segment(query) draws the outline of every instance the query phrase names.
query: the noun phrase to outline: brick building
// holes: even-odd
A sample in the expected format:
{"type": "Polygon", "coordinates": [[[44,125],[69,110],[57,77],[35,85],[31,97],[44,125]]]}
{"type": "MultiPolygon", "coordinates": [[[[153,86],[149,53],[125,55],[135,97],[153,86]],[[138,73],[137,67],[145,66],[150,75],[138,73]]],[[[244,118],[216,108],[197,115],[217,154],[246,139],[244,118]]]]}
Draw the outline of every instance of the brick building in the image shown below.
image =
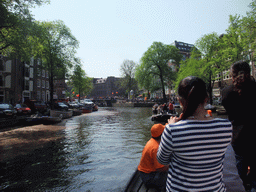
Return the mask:
{"type": "MultiPolygon", "coordinates": [[[[224,71],[223,72],[218,74],[214,83],[213,90],[213,96],[216,97],[220,97],[221,95],[221,91],[224,87],[232,84],[232,80],[230,74],[230,69],[228,69],[224,71]]],[[[251,75],[255,80],[256,78],[256,69],[255,63],[254,61],[250,61],[249,64],[251,68],[251,75]]]]}
{"type": "Polygon", "coordinates": [[[103,78],[93,78],[93,87],[94,87],[89,97],[94,98],[109,98],[117,96],[124,96],[125,94],[125,90],[120,88],[119,89],[118,82],[121,78],[112,77],[111,75],[111,77],[103,78]]]}
{"type": "MultiPolygon", "coordinates": [[[[32,59],[28,62],[21,62],[17,59],[9,59],[6,57],[0,56],[0,103],[10,103],[14,104],[19,102],[23,102],[27,99],[38,100],[46,102],[50,100],[49,73],[43,67],[40,59],[32,59]]],[[[58,95],[57,98],[62,98],[64,93],[62,83],[56,82],[55,87],[58,93],[61,88],[61,94],[58,95]]],[[[65,80],[61,81],[65,84],[65,80]]]]}

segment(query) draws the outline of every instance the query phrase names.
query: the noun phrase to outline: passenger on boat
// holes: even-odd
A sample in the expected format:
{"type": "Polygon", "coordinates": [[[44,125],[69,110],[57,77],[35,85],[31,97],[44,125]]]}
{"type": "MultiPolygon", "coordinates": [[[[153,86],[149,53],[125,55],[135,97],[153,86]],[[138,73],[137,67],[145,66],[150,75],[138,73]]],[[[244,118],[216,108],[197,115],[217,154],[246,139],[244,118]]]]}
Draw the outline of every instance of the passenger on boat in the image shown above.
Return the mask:
{"type": "Polygon", "coordinates": [[[256,84],[255,79],[251,78],[250,73],[251,69],[248,63],[243,61],[235,62],[231,67],[231,75],[233,84],[230,86],[226,86],[222,91],[222,103],[227,112],[229,119],[233,125],[233,130],[232,145],[236,155],[236,160],[238,172],[240,176],[243,181],[246,190],[256,191],[256,159],[254,147],[256,146],[256,142],[255,138],[256,134],[255,118],[256,116],[256,84]]]}
{"type": "Polygon", "coordinates": [[[164,103],[163,106],[163,114],[166,114],[168,110],[168,108],[166,103],[164,103]]]}
{"type": "Polygon", "coordinates": [[[175,117],[171,117],[162,135],[161,141],[158,149],[157,158],[159,162],[164,165],[169,165],[169,168],[166,187],[166,191],[201,191],[225,191],[226,189],[223,180],[223,164],[225,153],[229,144],[230,144],[232,133],[232,126],[230,121],[223,119],[210,117],[204,107],[208,99],[205,82],[199,78],[190,76],[181,80],[178,89],[180,103],[183,107],[183,114],[181,118],[175,117]]]}
{"type": "Polygon", "coordinates": [[[174,112],[174,107],[171,101],[170,100],[168,108],[168,112],[173,114],[174,112]]]}
{"type": "Polygon", "coordinates": [[[166,183],[167,174],[168,166],[162,165],[157,161],[157,152],[163,130],[164,130],[165,126],[161,124],[154,124],[151,129],[151,132],[152,138],[148,141],[143,150],[142,155],[138,169],[140,173],[140,176],[144,184],[148,187],[154,187],[158,189],[159,190],[165,189],[166,183]]]}
{"type": "Polygon", "coordinates": [[[158,112],[157,109],[158,111],[158,105],[159,104],[155,103],[152,109],[152,113],[155,114],[159,113],[158,112]]]}

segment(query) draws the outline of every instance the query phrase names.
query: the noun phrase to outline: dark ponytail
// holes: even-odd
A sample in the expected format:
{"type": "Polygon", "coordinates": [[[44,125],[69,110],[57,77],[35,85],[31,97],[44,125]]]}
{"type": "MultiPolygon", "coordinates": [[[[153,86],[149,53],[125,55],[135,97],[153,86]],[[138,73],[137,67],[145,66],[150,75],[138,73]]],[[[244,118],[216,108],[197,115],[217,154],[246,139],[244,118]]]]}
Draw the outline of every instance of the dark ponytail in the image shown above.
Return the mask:
{"type": "Polygon", "coordinates": [[[191,76],[185,78],[179,83],[178,92],[180,99],[183,105],[183,115],[181,119],[183,120],[188,118],[188,117],[192,116],[200,104],[204,102],[208,95],[207,96],[206,86],[203,80],[197,77],[191,76]]]}

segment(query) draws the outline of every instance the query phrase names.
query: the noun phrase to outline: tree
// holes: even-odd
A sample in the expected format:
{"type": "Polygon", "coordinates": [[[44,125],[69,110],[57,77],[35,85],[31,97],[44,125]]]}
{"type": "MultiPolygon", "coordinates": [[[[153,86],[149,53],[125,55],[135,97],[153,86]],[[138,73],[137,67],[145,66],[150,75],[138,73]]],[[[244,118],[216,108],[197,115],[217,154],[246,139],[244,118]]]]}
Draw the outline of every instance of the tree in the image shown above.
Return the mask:
{"type": "Polygon", "coordinates": [[[251,61],[255,61],[256,60],[255,56],[256,46],[256,10],[256,0],[254,0],[250,3],[249,7],[251,8],[251,11],[247,12],[247,17],[243,17],[242,20],[241,25],[242,23],[243,32],[247,33],[246,34],[245,38],[247,39],[248,53],[250,56],[250,58],[247,58],[251,61]]]}
{"type": "Polygon", "coordinates": [[[39,46],[40,48],[37,54],[38,58],[42,58],[43,63],[43,67],[49,72],[50,96],[52,107],[53,105],[53,93],[54,87],[53,83],[54,79],[65,79],[65,76],[70,68],[71,68],[76,61],[75,58],[76,48],[78,48],[78,42],[74,36],[72,35],[70,30],[63,22],[59,20],[60,21],[46,22],[38,22],[38,24],[41,28],[41,31],[39,33],[39,46]]]}
{"type": "Polygon", "coordinates": [[[224,45],[222,49],[223,53],[223,57],[226,58],[226,62],[229,66],[233,63],[240,60],[245,60],[246,58],[247,52],[249,48],[250,43],[248,37],[250,34],[250,32],[244,28],[243,23],[243,19],[241,19],[239,15],[232,16],[230,15],[229,23],[231,23],[226,31],[227,32],[223,37],[224,45]]]}
{"type": "MultiPolygon", "coordinates": [[[[164,102],[167,102],[167,100],[165,92],[165,86],[166,86],[168,82],[170,82],[176,78],[176,75],[168,65],[168,61],[172,60],[177,66],[179,66],[182,56],[179,52],[179,51],[175,46],[171,45],[166,45],[160,42],[153,42],[153,43],[143,55],[141,59],[141,68],[139,68],[143,74],[138,74],[142,76],[151,78],[151,83],[152,82],[160,82],[161,88],[162,89],[164,102]]],[[[145,82],[140,82],[141,85],[145,84],[145,82]]],[[[146,80],[147,84],[150,80],[148,79],[146,80]]]]}
{"type": "Polygon", "coordinates": [[[206,82],[207,88],[209,95],[211,105],[212,103],[212,91],[217,73],[220,73],[219,68],[223,64],[219,62],[219,58],[217,55],[218,50],[219,36],[214,31],[213,33],[205,35],[196,41],[195,45],[201,53],[202,55],[203,64],[201,69],[200,70],[201,75],[200,75],[206,82]]]}
{"type": "Polygon", "coordinates": [[[33,52],[35,44],[33,40],[37,34],[36,29],[37,25],[34,22],[34,20],[30,13],[29,8],[30,8],[36,5],[40,6],[41,5],[50,1],[45,0],[15,0],[11,1],[7,0],[0,0],[0,42],[0,54],[5,55],[11,57],[17,57],[24,61],[29,60],[33,56],[33,52]]]}
{"type": "Polygon", "coordinates": [[[121,79],[119,83],[120,88],[122,88],[126,89],[126,93],[128,93],[132,90],[136,92],[137,88],[137,83],[135,79],[135,75],[136,63],[134,61],[130,60],[124,60],[120,68],[121,73],[123,78],[121,79]]]}
{"type": "Polygon", "coordinates": [[[207,89],[209,94],[210,102],[211,104],[212,102],[212,91],[217,74],[221,72],[220,71],[224,69],[219,53],[219,45],[220,39],[217,33],[212,33],[203,36],[195,42],[195,47],[192,51],[191,57],[186,60],[187,61],[182,62],[178,75],[178,77],[176,83],[176,88],[177,88],[180,81],[184,78],[188,76],[196,76],[202,78],[206,83],[207,89]]]}
{"type": "Polygon", "coordinates": [[[76,64],[74,68],[73,75],[71,77],[71,84],[73,87],[73,91],[77,94],[79,95],[78,99],[80,103],[80,99],[81,95],[85,95],[89,93],[92,89],[93,88],[92,79],[86,76],[86,74],[84,70],[82,69],[80,64],[76,64]]]}
{"type": "Polygon", "coordinates": [[[178,88],[179,82],[186,77],[191,76],[195,76],[203,78],[202,77],[201,70],[203,67],[204,63],[202,59],[201,58],[201,52],[197,49],[193,49],[191,53],[191,54],[190,58],[186,59],[186,60],[181,62],[179,71],[177,77],[175,85],[176,85],[175,87],[176,91],[178,88]]]}
{"type": "Polygon", "coordinates": [[[144,64],[143,64],[136,66],[135,75],[135,79],[138,83],[140,88],[143,89],[147,90],[148,91],[148,95],[149,97],[149,93],[160,89],[160,85],[159,87],[158,85],[156,89],[152,87],[156,87],[156,83],[155,85],[152,80],[153,78],[152,74],[147,75],[147,72],[145,66],[144,68],[144,64]]]}

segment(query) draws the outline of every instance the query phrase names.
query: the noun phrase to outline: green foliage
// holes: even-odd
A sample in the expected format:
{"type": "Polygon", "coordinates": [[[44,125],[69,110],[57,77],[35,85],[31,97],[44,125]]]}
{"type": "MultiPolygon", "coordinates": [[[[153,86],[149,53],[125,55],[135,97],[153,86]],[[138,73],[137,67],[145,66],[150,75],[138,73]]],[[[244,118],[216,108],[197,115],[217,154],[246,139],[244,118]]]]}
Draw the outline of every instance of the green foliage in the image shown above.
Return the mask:
{"type": "Polygon", "coordinates": [[[38,31],[37,48],[36,46],[37,54],[36,52],[37,57],[42,59],[42,65],[49,73],[50,95],[51,103],[53,103],[53,89],[54,91],[53,83],[54,79],[65,79],[68,72],[76,62],[75,54],[78,47],[78,42],[74,36],[72,35],[70,30],[63,22],[59,20],[60,21],[42,22],[37,22],[38,28],[40,28],[40,31],[38,31]]]}
{"type": "Polygon", "coordinates": [[[37,57],[42,58],[43,60],[43,65],[49,72],[52,77],[65,78],[65,75],[75,62],[75,54],[78,47],[78,42],[74,36],[72,35],[70,30],[63,22],[59,20],[60,21],[44,22],[38,22],[38,24],[41,28],[41,32],[39,32],[39,39],[38,43],[40,44],[38,47],[37,57]]]}
{"type": "Polygon", "coordinates": [[[137,82],[134,77],[135,77],[135,75],[136,63],[134,61],[130,60],[124,60],[120,68],[120,69],[122,76],[122,80],[121,78],[119,82],[118,80],[118,84],[119,88],[124,89],[128,93],[132,90],[136,93],[138,89],[137,82]]]}
{"type": "Polygon", "coordinates": [[[141,64],[137,67],[135,76],[138,81],[140,86],[151,91],[161,88],[163,93],[164,100],[166,100],[165,90],[164,88],[167,84],[167,83],[172,81],[176,79],[176,75],[168,65],[168,61],[170,61],[170,60],[178,66],[179,66],[182,56],[183,55],[179,54],[179,50],[174,46],[170,45],[166,45],[160,42],[153,42],[153,43],[143,55],[141,59],[141,64]]]}
{"type": "Polygon", "coordinates": [[[201,70],[204,66],[204,63],[202,59],[201,61],[201,54],[199,50],[195,49],[194,49],[191,54],[190,58],[185,61],[182,61],[180,67],[178,74],[178,76],[176,80],[175,89],[177,90],[179,82],[184,78],[190,76],[194,76],[201,77],[202,79],[203,73],[202,75],[201,70]]]}
{"type": "Polygon", "coordinates": [[[45,0],[15,0],[11,1],[7,0],[0,0],[0,42],[0,54],[11,57],[17,57],[24,61],[28,60],[34,55],[33,49],[36,45],[34,40],[37,34],[35,28],[38,26],[34,24],[34,20],[30,13],[29,8],[30,8],[36,5],[41,5],[44,3],[50,2],[45,0]]]}
{"type": "Polygon", "coordinates": [[[70,83],[73,87],[72,93],[73,91],[77,94],[79,94],[79,100],[80,102],[80,97],[86,95],[90,93],[93,87],[92,79],[86,76],[86,74],[84,70],[82,69],[80,64],[76,64],[74,67],[73,75],[72,75],[70,80],[72,81],[70,83]]]}
{"type": "Polygon", "coordinates": [[[233,16],[230,16],[229,22],[230,24],[225,34],[219,36],[215,33],[205,35],[196,41],[195,45],[201,53],[198,54],[193,51],[191,57],[181,64],[181,66],[176,83],[176,89],[180,80],[181,80],[187,76],[194,75],[202,78],[207,84],[208,89],[211,99],[212,90],[215,80],[222,80],[222,72],[230,68],[231,64],[235,62],[240,60],[253,61],[256,59],[252,57],[252,53],[254,53],[256,48],[255,42],[256,38],[256,1],[254,0],[249,6],[253,9],[247,13],[247,17],[241,17],[237,15],[233,16]],[[216,78],[218,74],[220,74],[218,79],[216,78]],[[200,55],[198,57],[195,55],[200,55]]]}

